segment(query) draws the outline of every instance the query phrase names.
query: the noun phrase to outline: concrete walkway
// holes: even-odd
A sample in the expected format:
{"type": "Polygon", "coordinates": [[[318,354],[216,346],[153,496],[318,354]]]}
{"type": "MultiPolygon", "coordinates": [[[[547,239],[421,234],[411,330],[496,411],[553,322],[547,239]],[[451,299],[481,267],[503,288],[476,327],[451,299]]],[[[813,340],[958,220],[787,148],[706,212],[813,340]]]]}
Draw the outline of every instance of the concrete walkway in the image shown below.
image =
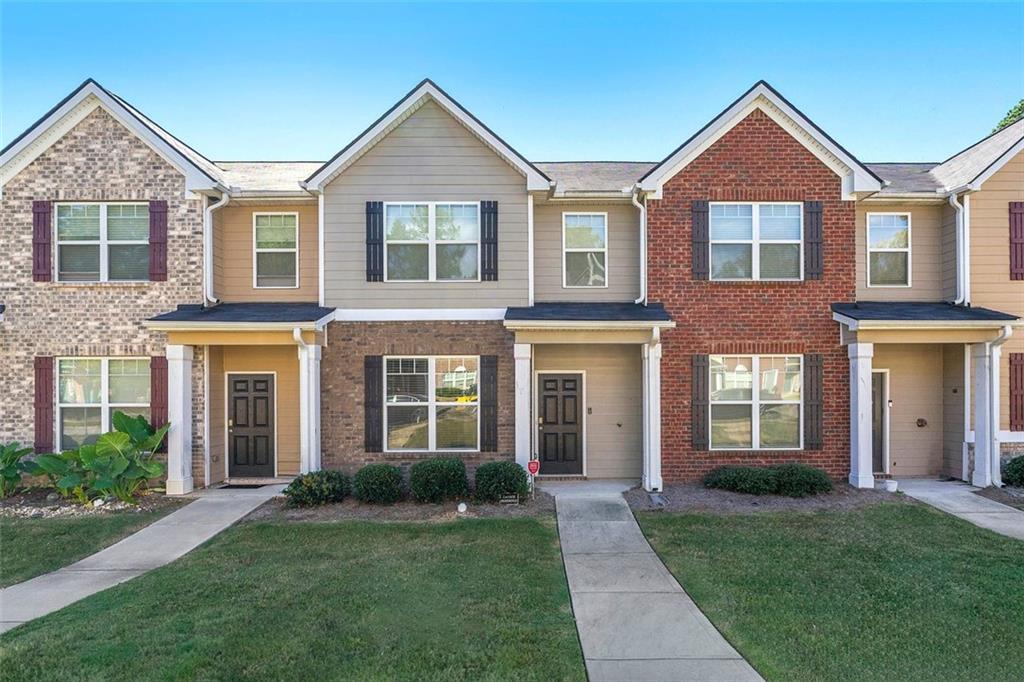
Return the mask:
{"type": "Polygon", "coordinates": [[[899,479],[899,489],[907,495],[941,510],[966,520],[976,525],[1015,539],[1024,540],[1024,512],[980,496],[972,492],[980,489],[958,481],[943,481],[919,479],[899,479]]]}
{"type": "Polygon", "coordinates": [[[97,592],[107,589],[177,559],[224,530],[282,490],[284,486],[277,485],[254,489],[208,490],[197,493],[196,500],[117,543],[71,565],[0,590],[0,633],[22,624],[60,609],[97,592]]]}
{"type": "Polygon", "coordinates": [[[571,598],[590,682],[634,680],[659,681],[691,680],[736,682],[762,679],[705,617],[652,550],[621,494],[631,484],[585,483],[543,484],[542,488],[556,497],[558,526],[571,598]]]}

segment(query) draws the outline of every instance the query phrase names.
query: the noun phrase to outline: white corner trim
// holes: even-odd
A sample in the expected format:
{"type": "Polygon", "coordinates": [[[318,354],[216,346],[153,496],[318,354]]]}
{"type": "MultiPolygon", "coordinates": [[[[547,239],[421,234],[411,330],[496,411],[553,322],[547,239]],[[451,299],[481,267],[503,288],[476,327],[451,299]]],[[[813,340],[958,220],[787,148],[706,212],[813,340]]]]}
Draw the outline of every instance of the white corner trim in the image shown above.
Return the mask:
{"type": "Polygon", "coordinates": [[[325,306],[325,272],[324,267],[325,259],[324,255],[325,241],[324,214],[325,216],[325,197],[323,192],[318,192],[318,223],[317,227],[318,235],[318,301],[320,306],[325,306]]]}
{"type": "Polygon", "coordinates": [[[375,322],[398,321],[499,321],[504,319],[506,308],[434,308],[412,309],[344,309],[338,308],[334,314],[333,321],[344,322],[375,322]]]}
{"type": "Polygon", "coordinates": [[[532,307],[535,301],[535,279],[534,270],[535,266],[534,217],[534,198],[532,194],[527,193],[527,213],[528,269],[528,305],[532,307]]]}

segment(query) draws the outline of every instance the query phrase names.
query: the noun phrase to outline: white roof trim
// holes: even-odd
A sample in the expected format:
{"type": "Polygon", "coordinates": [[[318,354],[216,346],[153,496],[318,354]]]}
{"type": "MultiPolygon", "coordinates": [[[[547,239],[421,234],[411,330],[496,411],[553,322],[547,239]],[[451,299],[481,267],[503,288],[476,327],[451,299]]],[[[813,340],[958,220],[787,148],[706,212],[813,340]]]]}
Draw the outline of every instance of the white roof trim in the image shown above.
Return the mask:
{"type": "Polygon", "coordinates": [[[762,80],[652,170],[639,183],[641,190],[659,195],[664,184],[754,110],[759,109],[770,117],[843,179],[843,194],[845,199],[852,199],[855,193],[880,191],[882,184],[867,168],[835,142],[762,80]]]}
{"type": "Polygon", "coordinates": [[[528,191],[550,189],[551,181],[531,164],[431,81],[425,80],[404,98],[302,184],[311,191],[319,191],[353,162],[361,156],[430,99],[434,101],[507,162],[526,177],[528,191]]]}
{"type": "Polygon", "coordinates": [[[879,320],[857,320],[834,311],[833,320],[845,326],[851,331],[866,330],[942,330],[987,329],[996,330],[1006,326],[1018,327],[1024,325],[1024,320],[879,320]]]}
{"type": "Polygon", "coordinates": [[[673,321],[624,321],[620,320],[596,321],[548,320],[506,320],[503,325],[510,330],[644,330],[655,328],[674,328],[677,324],[673,321]]]}
{"type": "Polygon", "coordinates": [[[1021,138],[968,184],[965,188],[958,188],[951,191],[958,191],[962,189],[975,190],[980,190],[982,185],[1003,167],[1020,152],[1024,151],[1024,138],[1021,138]]]}

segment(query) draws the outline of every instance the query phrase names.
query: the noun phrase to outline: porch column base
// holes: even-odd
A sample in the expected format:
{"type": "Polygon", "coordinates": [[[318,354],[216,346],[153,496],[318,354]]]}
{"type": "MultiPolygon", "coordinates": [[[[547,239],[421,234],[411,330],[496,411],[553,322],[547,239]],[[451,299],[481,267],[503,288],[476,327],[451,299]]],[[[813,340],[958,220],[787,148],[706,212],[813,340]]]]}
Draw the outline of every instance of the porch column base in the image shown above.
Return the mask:
{"type": "Polygon", "coordinates": [[[300,473],[304,474],[321,469],[320,434],[320,365],[322,349],[319,345],[298,346],[300,401],[300,473]]]}
{"type": "Polygon", "coordinates": [[[167,468],[166,491],[168,495],[182,495],[193,491],[192,462],[192,398],[191,383],[193,356],[193,347],[184,345],[167,345],[166,350],[168,369],[168,422],[170,426],[167,436],[167,468]]]}
{"type": "Polygon", "coordinates": [[[991,450],[993,435],[990,431],[991,391],[989,384],[991,373],[990,365],[991,359],[990,347],[988,343],[971,343],[971,352],[974,375],[973,395],[974,399],[974,464],[971,484],[977,487],[987,487],[993,485],[992,468],[992,455],[991,450]]]}
{"type": "Polygon", "coordinates": [[[525,469],[532,456],[531,439],[532,420],[531,413],[532,377],[532,345],[515,343],[514,348],[515,382],[515,461],[525,469]]]}
{"type": "Polygon", "coordinates": [[[643,361],[643,382],[644,398],[643,412],[645,420],[644,431],[643,488],[649,492],[658,492],[663,489],[661,451],[660,365],[662,354],[662,343],[642,345],[643,361]]]}
{"type": "Polygon", "coordinates": [[[857,488],[874,488],[874,480],[872,465],[872,371],[873,343],[852,343],[847,346],[850,363],[850,445],[851,465],[849,479],[850,484],[857,488]]]}

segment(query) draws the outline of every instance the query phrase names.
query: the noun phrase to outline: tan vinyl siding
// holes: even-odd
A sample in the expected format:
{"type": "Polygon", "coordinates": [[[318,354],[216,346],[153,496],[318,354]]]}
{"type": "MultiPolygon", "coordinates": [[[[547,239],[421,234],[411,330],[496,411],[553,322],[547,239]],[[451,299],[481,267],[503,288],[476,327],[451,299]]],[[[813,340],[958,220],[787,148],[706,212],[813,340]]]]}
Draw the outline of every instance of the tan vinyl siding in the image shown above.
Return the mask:
{"type": "Polygon", "coordinates": [[[956,344],[945,344],[943,348],[943,474],[957,478],[962,477],[962,445],[964,438],[964,399],[965,395],[964,378],[964,346],[956,344]]]}
{"type": "Polygon", "coordinates": [[[889,370],[890,427],[889,453],[891,474],[897,478],[901,476],[930,476],[941,472],[943,459],[943,345],[912,345],[876,344],[872,368],[889,370]],[[916,423],[920,417],[926,420],[927,426],[919,427],[916,423]]]}
{"type": "Polygon", "coordinates": [[[318,300],[318,206],[316,202],[303,202],[294,204],[234,205],[229,204],[215,213],[215,250],[214,255],[215,295],[225,302],[272,301],[312,302],[318,300]],[[299,237],[299,288],[254,288],[253,251],[253,213],[298,213],[299,237]]]}
{"type": "Polygon", "coordinates": [[[640,478],[642,471],[642,365],[640,346],[636,345],[534,345],[534,370],[541,371],[585,372],[585,425],[586,473],[589,478],[640,478]]]}
{"type": "Polygon", "coordinates": [[[956,299],[957,260],[956,245],[956,210],[947,203],[942,206],[941,226],[940,230],[941,240],[942,295],[944,300],[951,301],[956,299]]]}
{"type": "Polygon", "coordinates": [[[943,301],[942,207],[938,205],[895,204],[859,204],[856,213],[856,243],[857,299],[867,301],[943,301]],[[868,213],[889,213],[894,212],[911,213],[911,287],[868,287],[866,217],[868,213]]]}
{"type": "Polygon", "coordinates": [[[349,308],[417,308],[500,307],[528,304],[527,242],[527,201],[526,178],[433,102],[427,102],[325,187],[325,275],[326,305],[349,308]],[[365,205],[367,201],[476,201],[497,200],[499,205],[499,282],[367,282],[365,275],[365,205]]]}
{"type": "Polygon", "coordinates": [[[639,233],[639,212],[631,204],[582,202],[576,203],[538,202],[534,210],[535,242],[535,300],[540,301],[633,301],[640,296],[639,233]],[[607,272],[608,287],[596,288],[563,288],[564,268],[562,228],[562,217],[565,212],[584,213],[607,213],[607,227],[608,231],[607,272]]]}
{"type": "Polygon", "coordinates": [[[226,454],[224,450],[225,444],[225,392],[223,354],[223,347],[217,346],[208,346],[209,365],[208,369],[209,383],[209,414],[210,426],[209,430],[210,474],[210,483],[213,484],[224,480],[226,475],[225,468],[226,454]]]}

